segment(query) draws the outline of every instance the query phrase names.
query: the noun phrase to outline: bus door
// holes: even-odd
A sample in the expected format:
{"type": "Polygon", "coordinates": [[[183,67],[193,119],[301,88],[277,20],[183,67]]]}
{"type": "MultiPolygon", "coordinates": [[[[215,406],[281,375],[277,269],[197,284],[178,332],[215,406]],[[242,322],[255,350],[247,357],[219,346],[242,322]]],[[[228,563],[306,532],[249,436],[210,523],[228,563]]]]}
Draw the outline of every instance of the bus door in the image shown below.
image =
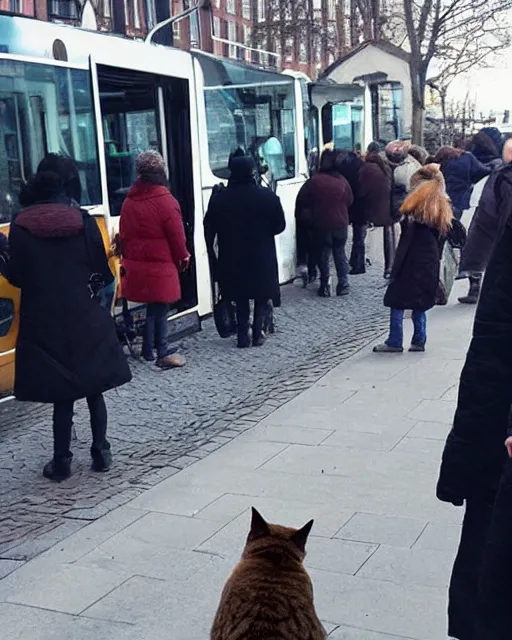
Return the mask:
{"type": "MultiPolygon", "coordinates": [[[[151,149],[159,151],[168,164],[170,189],[181,205],[189,252],[194,256],[194,207],[192,161],[190,130],[189,84],[187,80],[160,76],[148,73],[97,64],[97,72],[103,132],[110,216],[119,218],[123,201],[136,178],[136,159],[139,153],[151,149]]],[[[195,272],[194,268],[181,276],[182,300],[174,306],[174,314],[197,306],[197,288],[195,272]]]]}

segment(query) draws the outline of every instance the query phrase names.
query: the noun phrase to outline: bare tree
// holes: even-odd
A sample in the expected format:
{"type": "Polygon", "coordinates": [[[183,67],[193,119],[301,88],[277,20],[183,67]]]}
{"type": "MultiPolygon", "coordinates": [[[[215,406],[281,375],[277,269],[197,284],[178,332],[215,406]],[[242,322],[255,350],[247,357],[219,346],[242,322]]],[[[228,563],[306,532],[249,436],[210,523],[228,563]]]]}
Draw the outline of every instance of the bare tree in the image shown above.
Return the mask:
{"type": "Polygon", "coordinates": [[[512,0],[403,0],[405,28],[411,53],[410,64],[413,110],[412,135],[414,142],[422,144],[425,109],[425,93],[429,65],[435,57],[438,62],[441,70],[436,80],[439,85],[446,87],[450,80],[474,67],[485,65],[492,56],[510,44],[509,27],[507,13],[512,7],[512,0]]]}

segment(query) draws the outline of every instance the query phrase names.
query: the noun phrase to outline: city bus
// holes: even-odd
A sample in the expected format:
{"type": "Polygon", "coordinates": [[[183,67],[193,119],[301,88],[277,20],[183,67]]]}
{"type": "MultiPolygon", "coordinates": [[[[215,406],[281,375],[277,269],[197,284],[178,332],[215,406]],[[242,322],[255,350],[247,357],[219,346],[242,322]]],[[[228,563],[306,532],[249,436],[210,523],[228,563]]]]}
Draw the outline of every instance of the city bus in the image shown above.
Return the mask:
{"type": "MultiPolygon", "coordinates": [[[[171,189],[181,205],[189,250],[193,256],[192,267],[182,278],[182,300],[170,313],[170,333],[176,337],[200,328],[200,320],[212,312],[212,298],[207,254],[203,233],[203,219],[213,186],[227,179],[228,155],[239,146],[261,157],[272,169],[273,185],[284,205],[288,230],[277,239],[280,283],[294,279],[295,234],[294,215],[295,197],[307,177],[307,163],[304,151],[304,113],[300,80],[205,54],[139,42],[71,27],[0,14],[0,232],[6,234],[18,208],[19,187],[31,176],[46,153],[55,152],[72,156],[78,167],[83,188],[82,206],[96,217],[107,246],[117,230],[122,202],[135,177],[135,158],[144,149],[159,149],[168,164],[171,189]]],[[[14,377],[14,351],[18,327],[19,293],[0,277],[0,398],[11,394],[14,377]]]]}

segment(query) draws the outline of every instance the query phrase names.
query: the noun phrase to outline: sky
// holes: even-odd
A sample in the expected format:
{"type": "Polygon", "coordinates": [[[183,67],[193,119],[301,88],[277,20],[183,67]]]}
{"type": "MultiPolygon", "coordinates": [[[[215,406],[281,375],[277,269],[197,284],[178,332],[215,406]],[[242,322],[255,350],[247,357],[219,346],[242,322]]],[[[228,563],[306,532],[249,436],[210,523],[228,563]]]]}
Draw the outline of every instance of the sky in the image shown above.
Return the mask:
{"type": "Polygon", "coordinates": [[[470,96],[476,101],[477,111],[482,111],[486,116],[491,110],[500,114],[506,109],[512,110],[512,80],[511,76],[512,64],[512,48],[503,53],[493,67],[489,68],[478,69],[464,77],[454,80],[450,88],[450,94],[455,99],[463,99],[469,90],[470,96]]]}

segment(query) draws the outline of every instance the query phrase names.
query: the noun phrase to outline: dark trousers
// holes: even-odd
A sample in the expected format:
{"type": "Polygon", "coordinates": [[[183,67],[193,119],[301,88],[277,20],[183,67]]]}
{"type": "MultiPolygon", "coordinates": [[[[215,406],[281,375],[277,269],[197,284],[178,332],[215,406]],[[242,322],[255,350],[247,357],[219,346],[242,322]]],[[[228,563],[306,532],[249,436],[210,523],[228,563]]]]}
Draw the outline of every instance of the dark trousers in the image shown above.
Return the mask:
{"type": "Polygon", "coordinates": [[[317,270],[318,256],[313,245],[310,231],[307,225],[297,219],[296,228],[297,263],[297,266],[307,265],[308,273],[310,279],[315,279],[317,274],[317,270]]]}
{"type": "Polygon", "coordinates": [[[488,636],[483,633],[481,611],[479,603],[479,583],[487,537],[493,512],[494,498],[490,491],[485,497],[476,497],[467,499],[460,543],[453,569],[449,591],[448,617],[449,621],[448,635],[459,640],[490,640],[488,636]]]}
{"type": "MultiPolygon", "coordinates": [[[[237,329],[239,339],[246,339],[250,328],[250,299],[238,299],[236,303],[237,329]]],[[[254,300],[254,306],[253,329],[253,338],[260,336],[263,330],[265,320],[270,312],[271,306],[269,300],[254,300]]]]}
{"type": "Polygon", "coordinates": [[[332,253],[337,274],[338,282],[338,286],[343,287],[348,286],[348,263],[345,251],[348,235],[348,227],[343,227],[331,232],[325,232],[317,234],[317,243],[320,257],[319,262],[321,286],[325,286],[329,283],[330,275],[330,254],[332,253]]]}
{"type": "MultiPolygon", "coordinates": [[[[73,425],[74,405],[73,401],[55,403],[53,409],[54,459],[71,459],[72,455],[70,449],[73,425]]],[[[92,432],[92,448],[101,451],[106,449],[110,449],[110,445],[106,439],[107,425],[107,410],[103,396],[101,395],[91,396],[87,398],[90,415],[90,419],[92,432]]]]}
{"type": "Polygon", "coordinates": [[[355,273],[364,273],[366,269],[365,254],[365,241],[367,233],[367,224],[353,224],[352,227],[353,231],[352,240],[352,247],[349,261],[351,269],[355,273]]]}
{"type": "Polygon", "coordinates": [[[395,225],[391,225],[383,227],[383,246],[384,250],[385,276],[390,276],[396,252],[397,244],[395,225]]]}
{"type": "Polygon", "coordinates": [[[162,358],[168,355],[167,336],[167,317],[170,306],[166,303],[149,303],[147,306],[143,340],[143,354],[145,358],[150,359],[155,348],[156,348],[158,358],[162,358]]]}

